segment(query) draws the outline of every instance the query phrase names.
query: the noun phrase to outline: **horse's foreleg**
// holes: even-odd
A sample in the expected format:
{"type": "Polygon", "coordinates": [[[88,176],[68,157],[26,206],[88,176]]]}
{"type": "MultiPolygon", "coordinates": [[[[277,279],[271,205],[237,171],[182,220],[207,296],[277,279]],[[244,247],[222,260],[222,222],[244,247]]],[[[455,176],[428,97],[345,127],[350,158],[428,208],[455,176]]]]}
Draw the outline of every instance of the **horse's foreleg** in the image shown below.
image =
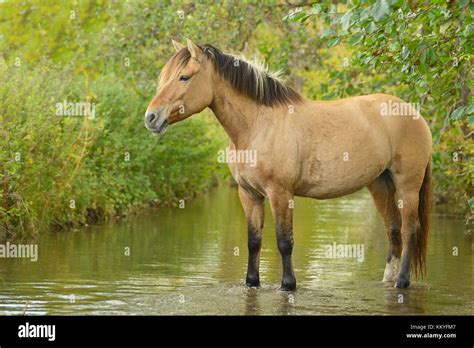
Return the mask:
{"type": "Polygon", "coordinates": [[[276,225],[277,245],[282,258],[283,273],[281,289],[285,291],[291,291],[296,289],[296,280],[294,274],[292,263],[293,237],[292,223],[293,207],[293,194],[285,191],[276,190],[269,192],[269,198],[273,216],[276,225]]]}
{"type": "Polygon", "coordinates": [[[263,197],[254,197],[239,186],[239,197],[247,220],[248,228],[248,249],[249,253],[248,262],[248,266],[246,278],[246,282],[247,286],[260,286],[259,275],[259,269],[260,253],[262,241],[262,234],[264,219],[264,201],[263,197]]]}

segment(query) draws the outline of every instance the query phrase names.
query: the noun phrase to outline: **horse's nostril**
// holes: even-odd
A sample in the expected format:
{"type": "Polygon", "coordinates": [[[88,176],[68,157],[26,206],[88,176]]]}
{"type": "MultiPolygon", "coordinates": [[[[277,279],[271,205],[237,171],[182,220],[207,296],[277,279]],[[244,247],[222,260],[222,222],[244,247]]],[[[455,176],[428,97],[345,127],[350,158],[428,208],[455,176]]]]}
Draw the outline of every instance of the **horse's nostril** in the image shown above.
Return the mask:
{"type": "Polygon", "coordinates": [[[156,118],[156,114],[152,112],[150,113],[149,113],[147,117],[148,121],[148,123],[152,123],[156,118]]]}

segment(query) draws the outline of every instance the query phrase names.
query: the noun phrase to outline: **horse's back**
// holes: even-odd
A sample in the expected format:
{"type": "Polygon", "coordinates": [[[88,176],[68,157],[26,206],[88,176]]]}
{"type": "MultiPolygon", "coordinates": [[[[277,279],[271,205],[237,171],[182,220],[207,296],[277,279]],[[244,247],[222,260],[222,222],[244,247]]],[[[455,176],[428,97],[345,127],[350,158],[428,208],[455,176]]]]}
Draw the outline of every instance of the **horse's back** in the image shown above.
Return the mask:
{"type": "Polygon", "coordinates": [[[411,163],[417,161],[426,164],[431,150],[431,136],[428,126],[415,107],[394,96],[383,94],[374,94],[365,96],[353,97],[334,101],[312,102],[305,108],[300,121],[306,136],[300,142],[306,149],[303,153],[304,161],[302,165],[301,175],[297,190],[300,195],[324,199],[346,195],[368,185],[387,169],[391,168],[394,161],[406,160],[411,163]]]}
{"type": "Polygon", "coordinates": [[[340,138],[350,138],[354,141],[362,138],[367,146],[380,146],[389,145],[393,156],[408,142],[426,155],[431,152],[431,133],[428,125],[421,115],[419,104],[407,102],[397,97],[386,94],[372,94],[363,96],[353,97],[333,101],[321,102],[312,102],[314,111],[307,117],[314,119],[312,127],[325,130],[327,136],[336,136],[340,138]]]}

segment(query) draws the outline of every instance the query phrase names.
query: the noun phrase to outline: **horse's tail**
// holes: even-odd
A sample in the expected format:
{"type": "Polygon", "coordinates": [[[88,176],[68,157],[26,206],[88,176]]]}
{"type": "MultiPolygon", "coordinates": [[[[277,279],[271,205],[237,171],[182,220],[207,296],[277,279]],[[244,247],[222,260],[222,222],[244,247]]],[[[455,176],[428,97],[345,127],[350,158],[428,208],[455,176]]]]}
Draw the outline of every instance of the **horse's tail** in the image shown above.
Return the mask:
{"type": "Polygon", "coordinates": [[[413,257],[412,259],[414,272],[417,278],[420,274],[422,278],[426,272],[426,259],[429,228],[429,220],[431,212],[432,202],[431,164],[431,159],[426,167],[422,185],[419,192],[419,199],[418,212],[420,228],[417,228],[417,234],[413,257]]]}

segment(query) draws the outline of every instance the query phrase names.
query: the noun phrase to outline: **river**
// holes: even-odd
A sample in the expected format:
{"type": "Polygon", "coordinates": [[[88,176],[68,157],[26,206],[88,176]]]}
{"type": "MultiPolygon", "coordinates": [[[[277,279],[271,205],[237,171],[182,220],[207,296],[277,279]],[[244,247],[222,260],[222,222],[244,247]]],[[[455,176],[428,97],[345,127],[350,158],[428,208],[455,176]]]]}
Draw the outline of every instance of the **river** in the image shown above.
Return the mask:
{"type": "Polygon", "coordinates": [[[409,289],[398,289],[381,281],[385,264],[387,241],[381,222],[366,190],[342,198],[324,201],[295,198],[294,233],[295,244],[293,259],[298,286],[296,292],[279,292],[281,268],[271,213],[267,203],[260,272],[262,287],[248,289],[244,284],[247,261],[246,224],[235,187],[221,186],[186,203],[184,208],[159,208],[146,214],[98,226],[86,227],[80,230],[44,233],[38,239],[38,259],[35,263],[28,259],[0,259],[0,315],[215,315],[374,315],[405,315],[415,314],[452,315],[473,314],[473,264],[471,239],[465,236],[463,222],[438,215],[433,216],[428,256],[428,274],[424,280],[413,280],[409,289]],[[360,257],[328,258],[327,247],[337,245],[356,245],[364,248],[360,257]]]}

